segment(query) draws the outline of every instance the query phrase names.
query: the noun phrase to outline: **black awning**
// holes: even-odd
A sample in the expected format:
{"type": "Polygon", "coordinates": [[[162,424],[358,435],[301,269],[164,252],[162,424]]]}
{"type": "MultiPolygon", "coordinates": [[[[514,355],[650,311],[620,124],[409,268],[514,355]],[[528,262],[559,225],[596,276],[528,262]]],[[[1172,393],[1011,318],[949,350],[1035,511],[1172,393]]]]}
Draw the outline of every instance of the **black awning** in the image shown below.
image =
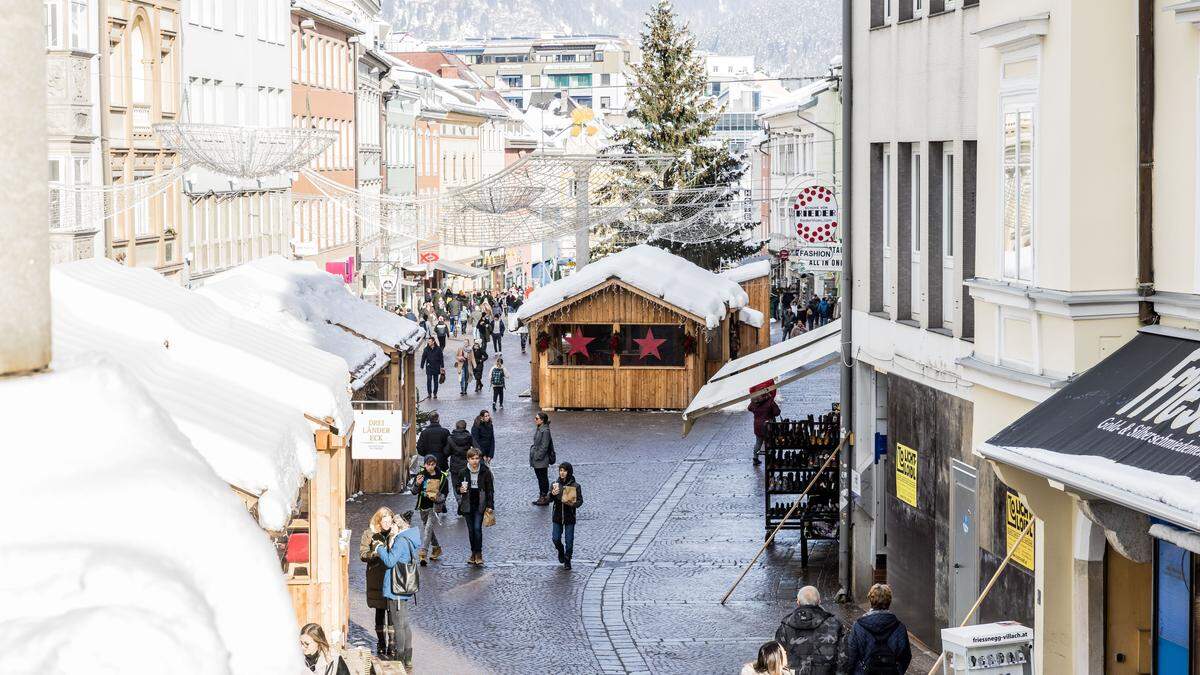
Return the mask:
{"type": "Polygon", "coordinates": [[[1200,521],[1200,454],[1200,333],[1152,326],[993,437],[979,451],[986,457],[1009,463],[1091,493],[1177,521],[1184,515],[1189,526],[1200,521]]]}

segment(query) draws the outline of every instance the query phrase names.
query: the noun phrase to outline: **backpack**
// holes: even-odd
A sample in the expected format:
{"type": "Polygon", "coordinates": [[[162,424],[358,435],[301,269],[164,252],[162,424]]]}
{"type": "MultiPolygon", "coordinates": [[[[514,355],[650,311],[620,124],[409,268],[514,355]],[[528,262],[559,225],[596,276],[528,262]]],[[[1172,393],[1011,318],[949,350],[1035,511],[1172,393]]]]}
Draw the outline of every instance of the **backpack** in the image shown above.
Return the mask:
{"type": "Polygon", "coordinates": [[[867,631],[875,642],[863,661],[863,671],[865,675],[899,675],[901,672],[896,655],[888,644],[889,635],[881,638],[867,631]]]}
{"type": "Polygon", "coordinates": [[[395,566],[392,570],[391,580],[393,593],[397,595],[415,595],[419,587],[419,570],[416,553],[412,541],[405,539],[410,551],[410,558],[409,562],[395,566]]]}
{"type": "Polygon", "coordinates": [[[493,368],[491,374],[491,384],[495,387],[503,387],[505,383],[504,371],[499,368],[493,368]]]}
{"type": "Polygon", "coordinates": [[[557,460],[556,453],[552,436],[550,437],[549,445],[548,462],[553,465],[557,464],[557,460]]]}

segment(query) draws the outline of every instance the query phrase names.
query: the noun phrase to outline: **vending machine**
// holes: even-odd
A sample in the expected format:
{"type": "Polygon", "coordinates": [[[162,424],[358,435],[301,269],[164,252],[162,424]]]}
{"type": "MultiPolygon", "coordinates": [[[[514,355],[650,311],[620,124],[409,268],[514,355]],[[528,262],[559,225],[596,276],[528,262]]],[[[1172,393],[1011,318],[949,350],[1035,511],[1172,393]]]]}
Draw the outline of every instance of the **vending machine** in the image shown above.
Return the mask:
{"type": "Polygon", "coordinates": [[[943,629],[941,633],[943,644],[943,675],[1033,675],[1033,652],[1034,638],[1032,629],[1015,622],[1007,621],[980,625],[943,629]]]}

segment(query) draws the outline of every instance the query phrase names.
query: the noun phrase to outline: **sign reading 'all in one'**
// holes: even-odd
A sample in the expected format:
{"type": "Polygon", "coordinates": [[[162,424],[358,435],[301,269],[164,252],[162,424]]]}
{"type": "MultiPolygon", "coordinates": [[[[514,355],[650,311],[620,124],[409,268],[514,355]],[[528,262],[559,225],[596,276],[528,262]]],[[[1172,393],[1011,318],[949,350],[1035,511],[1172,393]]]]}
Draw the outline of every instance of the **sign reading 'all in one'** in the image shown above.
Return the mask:
{"type": "Polygon", "coordinates": [[[897,442],[896,463],[896,494],[897,498],[915,508],[917,504],[918,455],[916,450],[897,442]]]}

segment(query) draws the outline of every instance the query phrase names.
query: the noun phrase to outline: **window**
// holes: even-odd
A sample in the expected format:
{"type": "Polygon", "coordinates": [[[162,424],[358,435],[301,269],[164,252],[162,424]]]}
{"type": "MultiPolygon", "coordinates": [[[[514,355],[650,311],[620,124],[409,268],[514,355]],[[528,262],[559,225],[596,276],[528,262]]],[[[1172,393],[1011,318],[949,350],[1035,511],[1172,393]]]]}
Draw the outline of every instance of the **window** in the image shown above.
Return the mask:
{"type": "Polygon", "coordinates": [[[921,198],[921,185],[922,181],[921,164],[921,155],[915,152],[912,155],[912,164],[910,201],[912,210],[911,243],[914,256],[919,255],[922,245],[921,198]]]}
{"type": "Polygon", "coordinates": [[[683,367],[685,359],[682,345],[684,332],[679,325],[621,325],[619,334],[620,362],[622,367],[630,366],[635,367],[640,366],[683,367]]]}
{"type": "Polygon", "coordinates": [[[521,88],[523,85],[523,75],[502,75],[501,80],[505,86],[512,88],[521,88]]]}
{"type": "Polygon", "coordinates": [[[44,4],[44,23],[46,35],[46,44],[48,49],[56,49],[62,47],[61,38],[61,21],[59,0],[47,0],[44,4]]]}
{"type": "Polygon", "coordinates": [[[611,97],[600,97],[600,108],[603,110],[611,109],[612,105],[611,104],[611,97]]]}
{"type": "Polygon", "coordinates": [[[589,73],[577,73],[575,74],[555,74],[547,75],[550,79],[552,87],[568,88],[569,87],[588,87],[592,86],[592,75],[589,73]]]}
{"type": "Polygon", "coordinates": [[[245,26],[246,0],[232,0],[234,3],[235,25],[235,33],[238,35],[245,35],[245,26]]]}
{"type": "Polygon", "coordinates": [[[604,51],[595,51],[593,54],[593,60],[596,62],[604,62],[604,51]]]}
{"type": "Polygon", "coordinates": [[[600,80],[601,84],[606,86],[611,85],[611,81],[612,77],[611,74],[605,73],[600,75],[600,80]]]}
{"type": "Polygon", "coordinates": [[[1033,191],[1034,110],[1029,106],[1016,106],[1006,110],[1003,117],[1002,179],[1003,183],[1002,230],[1003,274],[1007,278],[1028,283],[1034,282],[1033,191]]]}
{"type": "Polygon", "coordinates": [[[88,6],[86,0],[70,0],[70,48],[75,49],[88,49],[88,6]]]}
{"type": "Polygon", "coordinates": [[[950,258],[954,257],[954,187],[955,167],[954,154],[946,152],[943,158],[942,181],[942,229],[943,257],[950,258]]]}
{"type": "Polygon", "coordinates": [[[130,36],[130,59],[132,87],[132,102],[136,105],[149,105],[149,65],[147,61],[143,32],[139,23],[132,30],[130,36]]]}
{"type": "Polygon", "coordinates": [[[611,366],[614,361],[611,340],[613,332],[611,324],[580,324],[576,325],[552,324],[550,333],[549,364],[556,366],[611,366]]]}

